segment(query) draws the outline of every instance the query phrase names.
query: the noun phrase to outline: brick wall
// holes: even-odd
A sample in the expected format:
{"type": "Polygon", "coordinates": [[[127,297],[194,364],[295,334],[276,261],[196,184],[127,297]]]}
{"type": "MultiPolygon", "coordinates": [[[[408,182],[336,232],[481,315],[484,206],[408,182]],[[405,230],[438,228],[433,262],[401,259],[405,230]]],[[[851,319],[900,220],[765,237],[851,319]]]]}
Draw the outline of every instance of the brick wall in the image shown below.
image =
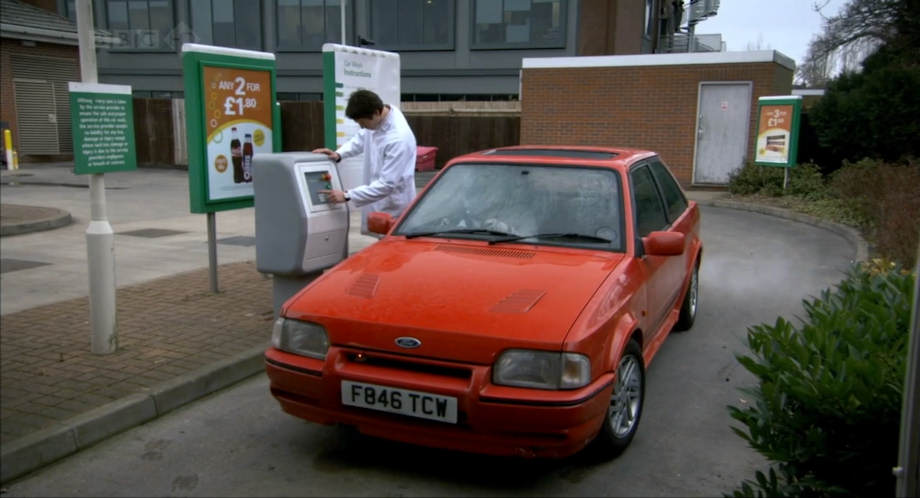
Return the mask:
{"type": "Polygon", "coordinates": [[[773,62],[653,66],[558,68],[525,68],[522,73],[521,144],[569,144],[618,146],[648,149],[658,152],[683,184],[688,186],[692,180],[699,82],[748,81],[753,83],[748,144],[748,157],[753,157],[757,97],[769,95],[786,95],[791,92],[792,70],[773,62]]]}

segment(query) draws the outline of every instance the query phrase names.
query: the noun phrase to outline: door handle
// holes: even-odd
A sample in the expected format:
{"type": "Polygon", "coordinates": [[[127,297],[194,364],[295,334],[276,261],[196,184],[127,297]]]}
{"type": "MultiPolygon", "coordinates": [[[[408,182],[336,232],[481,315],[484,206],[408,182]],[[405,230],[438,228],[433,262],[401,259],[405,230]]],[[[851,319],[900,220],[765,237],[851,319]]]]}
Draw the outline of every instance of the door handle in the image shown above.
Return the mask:
{"type": "Polygon", "coordinates": [[[703,136],[703,116],[699,115],[698,120],[697,140],[702,140],[703,136]]]}

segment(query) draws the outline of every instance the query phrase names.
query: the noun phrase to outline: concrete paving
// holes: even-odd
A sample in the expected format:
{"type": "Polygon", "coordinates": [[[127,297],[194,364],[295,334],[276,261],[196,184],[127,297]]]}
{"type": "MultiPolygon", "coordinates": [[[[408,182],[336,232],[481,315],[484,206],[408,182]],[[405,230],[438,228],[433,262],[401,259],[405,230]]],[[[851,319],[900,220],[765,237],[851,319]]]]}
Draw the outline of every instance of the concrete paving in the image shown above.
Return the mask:
{"type": "MultiPolygon", "coordinates": [[[[205,215],[188,212],[188,180],[186,171],[159,167],[106,174],[107,216],[113,228],[117,294],[118,351],[110,355],[91,354],[85,231],[89,220],[88,178],[74,175],[70,163],[23,165],[19,171],[2,171],[2,221],[0,299],[0,481],[5,482],[64,457],[116,433],[145,422],[263,370],[262,356],[270,337],[272,318],[271,277],[255,270],[253,208],[217,213],[219,293],[210,292],[205,215]]],[[[687,195],[700,203],[754,210],[817,225],[839,232],[857,245],[859,259],[867,258],[866,244],[855,230],[772,208],[745,205],[731,201],[723,190],[693,190],[687,195]]],[[[360,214],[352,210],[349,251],[357,252],[377,240],[359,233],[360,214]]],[[[417,185],[424,186],[436,172],[418,172],[417,185]]]]}

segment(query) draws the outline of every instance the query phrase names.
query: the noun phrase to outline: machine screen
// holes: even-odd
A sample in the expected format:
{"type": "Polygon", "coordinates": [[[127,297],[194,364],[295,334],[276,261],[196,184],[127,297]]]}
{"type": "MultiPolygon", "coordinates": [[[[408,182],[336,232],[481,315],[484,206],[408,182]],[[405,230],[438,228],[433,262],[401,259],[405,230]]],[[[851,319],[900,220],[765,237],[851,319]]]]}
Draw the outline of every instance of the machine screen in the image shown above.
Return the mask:
{"type": "Polygon", "coordinates": [[[311,204],[316,206],[328,203],[327,195],[320,193],[321,190],[327,190],[332,189],[332,182],[330,173],[327,171],[317,171],[304,173],[309,194],[311,204]]]}

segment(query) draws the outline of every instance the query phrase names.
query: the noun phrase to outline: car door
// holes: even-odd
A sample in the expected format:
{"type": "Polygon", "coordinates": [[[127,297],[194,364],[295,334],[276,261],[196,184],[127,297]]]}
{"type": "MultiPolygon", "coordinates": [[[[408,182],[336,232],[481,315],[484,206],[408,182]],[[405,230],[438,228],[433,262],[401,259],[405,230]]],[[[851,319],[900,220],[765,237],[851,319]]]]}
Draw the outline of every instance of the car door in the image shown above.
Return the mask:
{"type": "Polygon", "coordinates": [[[668,258],[668,274],[665,279],[670,293],[667,299],[673,306],[677,306],[677,300],[683,290],[688,270],[691,266],[693,253],[689,250],[691,239],[697,236],[693,232],[698,216],[688,210],[689,204],[677,182],[666,166],[657,159],[653,159],[649,164],[649,168],[654,178],[665,207],[669,231],[679,232],[685,235],[685,251],[680,255],[668,258]]]}
{"type": "MultiPolygon", "coordinates": [[[[666,202],[666,198],[662,193],[656,173],[660,178],[662,165],[652,167],[657,160],[640,164],[630,170],[631,191],[633,199],[636,232],[638,239],[637,246],[641,247],[641,238],[654,231],[663,231],[671,229],[672,222],[679,216],[680,201],[674,198],[673,189],[667,189],[670,202],[666,202]],[[669,212],[669,206],[674,206],[674,212],[669,212]]],[[[683,256],[659,256],[644,254],[643,248],[639,259],[646,276],[648,322],[643,330],[647,340],[654,340],[667,314],[673,307],[681,289],[683,256]]],[[[677,193],[683,200],[683,195],[677,187],[677,193]]],[[[665,175],[671,176],[664,170],[665,175]]]]}

